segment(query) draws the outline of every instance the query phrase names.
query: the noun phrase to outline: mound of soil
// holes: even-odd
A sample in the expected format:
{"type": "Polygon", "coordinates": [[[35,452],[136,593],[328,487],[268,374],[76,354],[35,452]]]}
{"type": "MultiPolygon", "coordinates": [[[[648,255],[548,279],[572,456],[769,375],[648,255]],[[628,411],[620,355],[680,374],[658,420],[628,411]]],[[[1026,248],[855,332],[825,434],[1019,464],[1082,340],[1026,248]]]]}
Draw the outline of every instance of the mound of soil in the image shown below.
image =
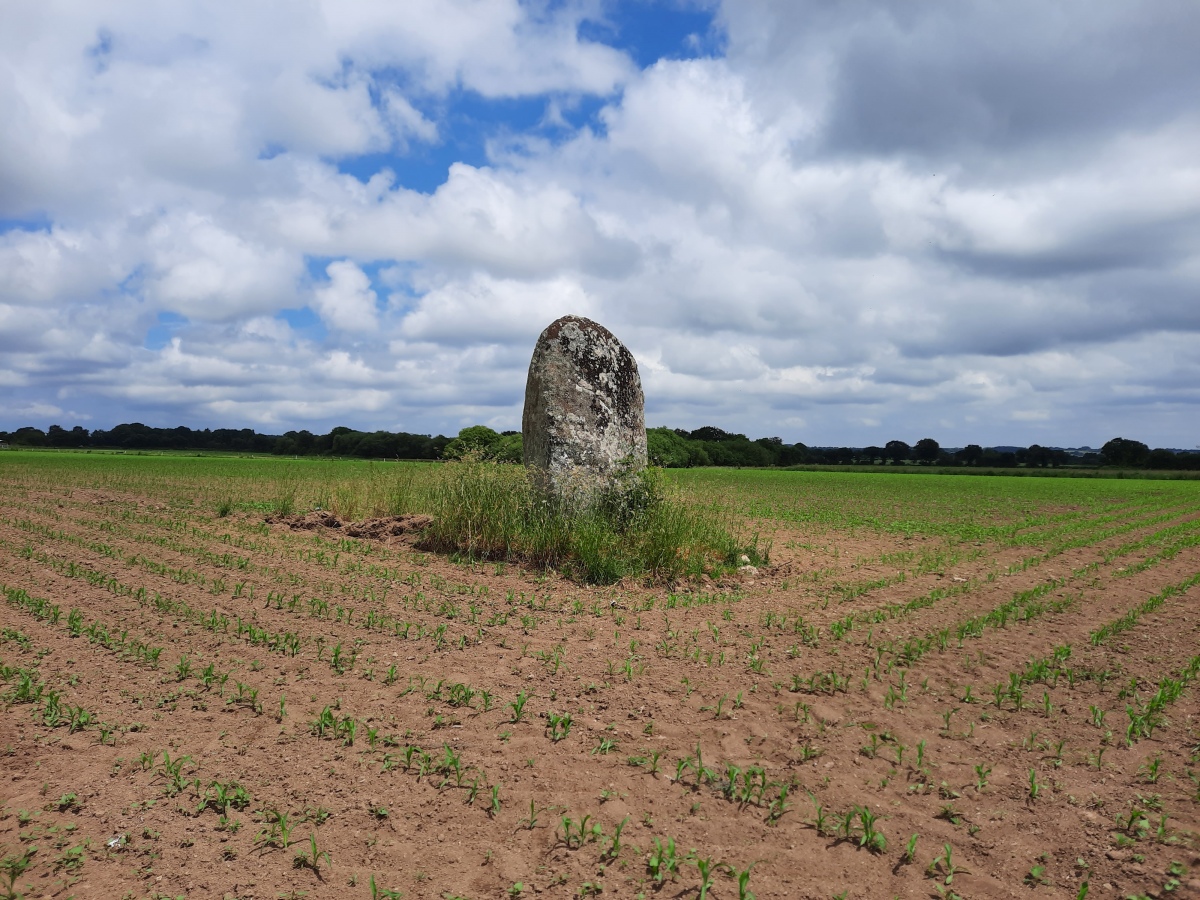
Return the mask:
{"type": "Polygon", "coordinates": [[[294,531],[311,531],[321,529],[338,530],[347,537],[387,541],[391,538],[399,538],[410,542],[416,540],[432,521],[432,517],[415,514],[375,518],[357,522],[344,522],[328,511],[315,511],[302,514],[284,516],[280,515],[268,516],[265,521],[269,524],[283,526],[294,531]]]}

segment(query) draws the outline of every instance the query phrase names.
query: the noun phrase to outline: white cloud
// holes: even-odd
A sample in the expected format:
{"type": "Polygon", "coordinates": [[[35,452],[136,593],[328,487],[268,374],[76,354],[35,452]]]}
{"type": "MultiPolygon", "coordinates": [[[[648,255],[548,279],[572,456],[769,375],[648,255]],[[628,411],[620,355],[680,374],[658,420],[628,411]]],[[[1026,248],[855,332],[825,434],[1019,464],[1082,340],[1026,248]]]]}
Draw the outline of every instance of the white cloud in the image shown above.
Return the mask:
{"type": "Polygon", "coordinates": [[[237,8],[197,4],[16,4],[0,33],[0,218],[28,220],[0,236],[0,344],[7,425],[17,409],[147,411],[169,424],[314,423],[452,430],[467,420],[516,425],[531,344],[545,324],[564,312],[597,317],[636,351],[657,420],[785,435],[811,443],[873,443],[935,430],[940,441],[1103,441],[1111,422],[1138,426],[1149,443],[1193,443],[1200,322],[1200,179],[1194,158],[1200,124],[1187,86],[1199,77],[1192,19],[1172,7],[1135,15],[1128,6],[962,5],[939,11],[771,0],[726,3],[718,14],[728,38],[724,57],[661,61],[639,72],[626,53],[578,38],[582,21],[604,16],[600,0],[547,4],[489,0],[285,4],[274,0],[237,8]],[[326,329],[281,320],[278,312],[310,305],[326,329]],[[377,272],[389,296],[382,304],[366,272],[377,272]],[[314,258],[326,277],[309,280],[314,258]]]}
{"type": "Polygon", "coordinates": [[[326,270],[329,280],[328,284],[317,287],[314,291],[314,306],[321,317],[330,327],[347,332],[368,332],[378,327],[376,308],[377,295],[370,285],[370,278],[356,265],[348,260],[330,263],[326,270]]]}
{"type": "Polygon", "coordinates": [[[467,280],[456,280],[427,292],[402,322],[399,333],[403,338],[452,346],[462,344],[517,343],[526,345],[530,354],[538,335],[551,322],[563,315],[595,315],[594,305],[577,282],[564,278],[543,282],[528,282],[477,275],[467,280]]]}

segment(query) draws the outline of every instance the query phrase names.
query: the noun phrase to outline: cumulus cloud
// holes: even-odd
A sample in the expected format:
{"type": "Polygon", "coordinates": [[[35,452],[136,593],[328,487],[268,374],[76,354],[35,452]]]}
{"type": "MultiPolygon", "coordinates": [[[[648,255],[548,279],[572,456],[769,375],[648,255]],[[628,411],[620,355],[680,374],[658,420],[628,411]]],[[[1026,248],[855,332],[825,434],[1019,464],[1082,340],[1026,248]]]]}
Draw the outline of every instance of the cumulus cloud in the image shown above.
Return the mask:
{"type": "Polygon", "coordinates": [[[888,441],[1098,443],[1119,432],[1157,444],[1192,445],[1200,369],[1200,172],[1193,161],[1200,131],[1191,85],[1200,82],[1200,20],[1185,0],[1154,5],[1019,2],[923,6],[748,0],[714,6],[713,40],[638,67],[613,31],[613,47],[580,37],[616,7],[591,0],[546,4],[491,0],[285,4],[274,0],[234,10],[197,3],[100,5],[65,0],[8,9],[0,46],[0,427],[43,423],[85,408],[102,417],[172,424],[392,428],[451,432],[474,421],[515,428],[531,344],[548,321],[567,312],[596,317],[627,342],[641,363],[652,422],[690,427],[708,424],[817,444],[888,441]]]}
{"type": "Polygon", "coordinates": [[[377,294],[370,286],[370,278],[356,265],[348,260],[330,263],[326,270],[330,282],[314,289],[314,306],[321,317],[330,327],[347,332],[364,332],[374,330],[378,324],[376,309],[377,294]]]}

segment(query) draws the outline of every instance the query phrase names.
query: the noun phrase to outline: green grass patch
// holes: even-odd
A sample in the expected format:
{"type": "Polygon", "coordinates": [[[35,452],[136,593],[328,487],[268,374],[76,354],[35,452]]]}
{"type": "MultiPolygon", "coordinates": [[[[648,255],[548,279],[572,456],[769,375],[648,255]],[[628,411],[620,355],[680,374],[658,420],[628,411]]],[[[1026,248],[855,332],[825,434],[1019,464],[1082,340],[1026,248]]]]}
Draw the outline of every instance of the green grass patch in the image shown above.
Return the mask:
{"type": "Polygon", "coordinates": [[[719,505],[691,500],[666,482],[659,470],[649,469],[616,479],[612,484],[573,498],[561,499],[539,488],[526,468],[476,459],[469,459],[440,466],[434,485],[429,509],[434,519],[422,542],[430,549],[458,553],[473,559],[518,561],[544,568],[554,568],[588,583],[611,583],[632,575],[662,581],[735,568],[743,554],[753,563],[764,562],[768,551],[759,545],[757,535],[741,535],[734,518],[719,505]]]}

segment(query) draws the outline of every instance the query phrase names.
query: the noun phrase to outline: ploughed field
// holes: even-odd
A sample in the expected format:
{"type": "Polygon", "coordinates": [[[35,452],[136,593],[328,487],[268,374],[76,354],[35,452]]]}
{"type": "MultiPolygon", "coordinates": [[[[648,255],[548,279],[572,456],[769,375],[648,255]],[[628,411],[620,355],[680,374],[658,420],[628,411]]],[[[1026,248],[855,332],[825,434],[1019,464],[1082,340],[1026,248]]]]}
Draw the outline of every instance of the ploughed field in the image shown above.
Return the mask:
{"type": "Polygon", "coordinates": [[[585,586],[513,564],[456,560],[419,550],[404,527],[337,528],[313,506],[345,523],[419,509],[422,466],[9,453],[0,458],[0,895],[103,897],[714,897],[1182,897],[1200,891],[1197,839],[1200,780],[1200,615],[1200,484],[1191,482],[769,472],[691,471],[670,476],[699,500],[722,502],[772,545],[768,566],[682,584],[585,586]]]}

